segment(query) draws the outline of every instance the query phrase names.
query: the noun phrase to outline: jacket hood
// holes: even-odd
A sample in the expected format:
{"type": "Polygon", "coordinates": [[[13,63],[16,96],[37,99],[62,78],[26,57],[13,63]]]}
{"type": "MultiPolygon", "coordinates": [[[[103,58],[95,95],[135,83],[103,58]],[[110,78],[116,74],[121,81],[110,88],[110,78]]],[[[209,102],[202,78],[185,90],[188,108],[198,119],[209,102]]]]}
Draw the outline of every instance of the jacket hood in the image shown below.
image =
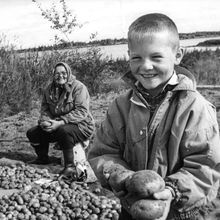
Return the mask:
{"type": "Polygon", "coordinates": [[[177,90],[194,90],[192,91],[196,90],[196,86],[197,86],[195,77],[194,76],[190,71],[183,67],[177,66],[175,66],[175,70],[177,74],[179,81],[179,85],[174,89],[177,90]]]}
{"type": "MultiPolygon", "coordinates": [[[[192,90],[192,91],[196,90],[196,82],[195,78],[192,73],[185,68],[184,67],[176,66],[174,68],[176,72],[178,77],[179,83],[174,89],[175,91],[180,90],[192,90]]],[[[136,90],[136,88],[135,83],[137,82],[136,78],[132,75],[131,71],[127,71],[122,77],[122,80],[126,82],[130,87],[136,90]]]]}

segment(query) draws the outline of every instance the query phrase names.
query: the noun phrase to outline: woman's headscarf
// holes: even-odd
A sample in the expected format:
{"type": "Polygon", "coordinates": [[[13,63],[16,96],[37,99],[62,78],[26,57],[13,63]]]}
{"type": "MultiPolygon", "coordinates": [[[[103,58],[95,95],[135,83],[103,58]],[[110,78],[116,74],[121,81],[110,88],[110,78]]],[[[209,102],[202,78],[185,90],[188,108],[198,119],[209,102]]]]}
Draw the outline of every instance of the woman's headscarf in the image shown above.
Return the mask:
{"type": "Polygon", "coordinates": [[[64,85],[60,85],[55,82],[55,78],[53,78],[53,82],[52,82],[50,90],[50,96],[53,101],[57,102],[59,99],[59,98],[63,91],[70,91],[71,87],[71,86],[73,82],[76,78],[73,74],[71,69],[69,65],[66,63],[62,62],[58,62],[55,66],[53,70],[53,77],[55,76],[55,71],[57,66],[62,66],[66,69],[67,75],[67,81],[64,85]]]}

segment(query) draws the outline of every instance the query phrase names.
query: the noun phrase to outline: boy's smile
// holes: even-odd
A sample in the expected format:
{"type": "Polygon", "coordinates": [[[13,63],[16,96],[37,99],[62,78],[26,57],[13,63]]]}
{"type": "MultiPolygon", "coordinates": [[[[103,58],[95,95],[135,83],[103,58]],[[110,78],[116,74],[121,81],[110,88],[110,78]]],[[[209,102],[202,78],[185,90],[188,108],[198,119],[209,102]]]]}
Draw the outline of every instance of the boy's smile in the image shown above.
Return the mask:
{"type": "Polygon", "coordinates": [[[129,46],[129,56],[131,72],[135,77],[142,85],[145,89],[149,90],[148,92],[152,95],[157,95],[161,90],[167,81],[169,80],[173,73],[174,69],[174,65],[178,65],[180,63],[182,56],[182,51],[179,49],[175,49],[172,43],[172,34],[167,31],[163,31],[145,35],[138,39],[133,39],[129,46]]]}

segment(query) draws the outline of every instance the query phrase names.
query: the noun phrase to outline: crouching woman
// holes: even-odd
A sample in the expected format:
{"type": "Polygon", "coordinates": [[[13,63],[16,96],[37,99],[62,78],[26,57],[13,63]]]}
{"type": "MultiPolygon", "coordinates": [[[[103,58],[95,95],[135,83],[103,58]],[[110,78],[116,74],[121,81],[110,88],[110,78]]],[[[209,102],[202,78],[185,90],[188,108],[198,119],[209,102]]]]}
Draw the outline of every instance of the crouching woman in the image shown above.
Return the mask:
{"type": "Polygon", "coordinates": [[[53,73],[53,80],[46,89],[43,96],[39,121],[37,126],[33,127],[27,131],[27,136],[37,155],[37,159],[31,162],[35,164],[48,164],[50,163],[48,155],[49,147],[49,143],[57,142],[63,151],[64,163],[65,166],[61,173],[64,176],[70,176],[76,171],[73,162],[73,148],[77,143],[82,142],[88,139],[92,136],[94,129],[94,120],[89,110],[90,98],[87,88],[82,82],[78,81],[73,74],[69,65],[63,62],[60,62],[55,65],[53,73]]]}

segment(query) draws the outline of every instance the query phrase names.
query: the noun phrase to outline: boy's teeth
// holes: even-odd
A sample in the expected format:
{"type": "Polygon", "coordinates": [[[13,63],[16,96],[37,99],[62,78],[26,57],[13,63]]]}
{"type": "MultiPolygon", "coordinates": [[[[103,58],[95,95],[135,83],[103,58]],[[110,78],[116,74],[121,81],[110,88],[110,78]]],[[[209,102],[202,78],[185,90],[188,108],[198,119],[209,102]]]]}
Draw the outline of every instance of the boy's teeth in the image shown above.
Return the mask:
{"type": "Polygon", "coordinates": [[[150,75],[141,75],[146,78],[154,77],[156,75],[152,74],[148,74],[150,75]]]}

